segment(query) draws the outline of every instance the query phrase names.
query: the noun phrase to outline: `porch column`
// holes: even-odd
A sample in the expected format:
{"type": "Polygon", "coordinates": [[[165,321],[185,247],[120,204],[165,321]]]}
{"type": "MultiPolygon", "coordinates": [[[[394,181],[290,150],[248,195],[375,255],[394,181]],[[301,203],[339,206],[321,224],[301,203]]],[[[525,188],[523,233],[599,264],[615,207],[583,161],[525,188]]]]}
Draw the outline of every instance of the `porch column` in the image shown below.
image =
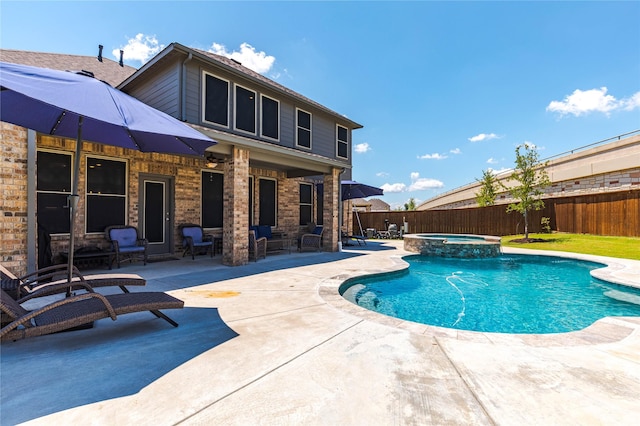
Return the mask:
{"type": "Polygon", "coordinates": [[[331,174],[324,175],[324,192],[323,196],[324,200],[323,223],[324,228],[323,235],[323,250],[330,251],[334,252],[338,250],[338,242],[340,241],[339,232],[339,199],[340,177],[341,169],[333,168],[331,174]]]}
{"type": "Polygon", "coordinates": [[[248,211],[249,189],[248,185],[249,179],[249,150],[233,147],[232,155],[225,165],[223,209],[223,264],[230,266],[236,266],[248,264],[248,236],[249,222],[248,211]]]}

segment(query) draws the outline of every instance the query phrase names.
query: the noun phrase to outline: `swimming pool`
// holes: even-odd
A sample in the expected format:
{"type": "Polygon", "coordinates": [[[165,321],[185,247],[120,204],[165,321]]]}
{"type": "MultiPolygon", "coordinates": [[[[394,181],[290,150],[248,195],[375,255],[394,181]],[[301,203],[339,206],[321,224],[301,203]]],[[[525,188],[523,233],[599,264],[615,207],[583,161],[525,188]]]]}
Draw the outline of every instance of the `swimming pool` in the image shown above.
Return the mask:
{"type": "Polygon", "coordinates": [[[383,314],[420,323],[456,329],[487,332],[540,334],[568,332],[583,329],[599,319],[609,316],[640,316],[640,290],[613,284],[591,277],[590,271],[605,266],[597,263],[551,256],[529,255],[503,255],[494,258],[474,259],[449,258],[412,255],[404,258],[409,264],[409,268],[403,271],[351,279],[341,285],[340,294],[352,303],[383,314]]]}

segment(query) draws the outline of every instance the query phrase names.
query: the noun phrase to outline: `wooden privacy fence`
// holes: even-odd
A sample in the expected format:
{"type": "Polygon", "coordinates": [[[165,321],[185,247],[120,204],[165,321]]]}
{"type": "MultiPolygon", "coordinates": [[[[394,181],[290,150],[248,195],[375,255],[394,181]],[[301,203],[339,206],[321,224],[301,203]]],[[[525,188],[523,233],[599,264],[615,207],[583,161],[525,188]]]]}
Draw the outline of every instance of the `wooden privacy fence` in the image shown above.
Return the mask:
{"type": "MultiPolygon", "coordinates": [[[[538,232],[542,231],[541,222],[542,217],[550,218],[551,229],[562,232],[615,236],[640,237],[640,190],[546,199],[544,210],[529,212],[529,232],[538,232]]],[[[489,206],[491,207],[441,210],[372,212],[360,212],[359,216],[363,229],[372,228],[378,230],[386,230],[386,223],[390,224],[394,223],[401,227],[407,221],[409,233],[455,233],[478,234],[501,236],[524,233],[524,220],[522,214],[516,212],[506,213],[506,205],[489,206]]],[[[359,233],[358,222],[354,212],[353,224],[355,233],[359,233]]]]}

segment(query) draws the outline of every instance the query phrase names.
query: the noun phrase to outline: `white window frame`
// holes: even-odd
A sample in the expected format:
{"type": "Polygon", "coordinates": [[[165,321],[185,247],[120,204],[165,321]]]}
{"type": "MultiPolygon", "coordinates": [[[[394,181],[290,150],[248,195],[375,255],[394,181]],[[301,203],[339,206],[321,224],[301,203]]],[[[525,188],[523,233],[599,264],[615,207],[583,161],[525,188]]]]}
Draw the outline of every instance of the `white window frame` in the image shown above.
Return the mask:
{"type": "Polygon", "coordinates": [[[295,119],[296,126],[295,135],[296,146],[303,149],[308,150],[312,150],[313,146],[313,114],[310,112],[300,108],[296,108],[295,119]],[[309,142],[310,146],[308,147],[299,144],[298,135],[298,129],[300,128],[309,131],[309,142]],[[308,129],[300,126],[298,122],[298,114],[300,111],[309,115],[309,124],[310,128],[308,129]]]}
{"type": "Polygon", "coordinates": [[[119,198],[124,198],[124,212],[125,224],[128,223],[129,187],[129,161],[118,158],[91,154],[87,154],[85,157],[85,173],[84,198],[85,196],[84,205],[84,216],[85,214],[84,227],[85,235],[97,235],[104,234],[104,232],[90,232],[87,230],[88,222],[88,200],[89,196],[101,196],[119,198]],[[125,178],[124,187],[125,191],[124,195],[118,194],[113,194],[103,195],[99,193],[89,193],[88,190],[89,185],[88,178],[88,169],[89,158],[96,159],[102,159],[114,162],[120,162],[125,164],[125,178]]]}
{"type": "Polygon", "coordinates": [[[233,97],[233,103],[234,107],[233,110],[233,114],[234,130],[244,133],[252,135],[256,135],[258,128],[257,124],[258,116],[257,108],[258,106],[257,97],[258,93],[254,90],[239,84],[234,84],[233,97]],[[253,132],[238,128],[237,125],[238,112],[237,93],[237,88],[241,88],[248,91],[253,93],[254,103],[254,122],[253,124],[254,130],[253,132]]]}
{"type": "Polygon", "coordinates": [[[230,105],[231,93],[231,81],[214,74],[207,71],[202,71],[202,102],[201,106],[202,112],[202,122],[205,123],[227,128],[231,127],[230,126],[231,118],[230,119],[231,111],[230,105]],[[206,77],[207,75],[227,83],[227,123],[225,124],[215,122],[206,120],[206,77]]]}
{"type": "MultiPolygon", "coordinates": [[[[51,194],[62,195],[68,197],[72,194],[72,187],[75,176],[76,171],[73,166],[75,162],[75,156],[72,152],[66,151],[60,151],[52,149],[42,149],[38,148],[36,152],[44,152],[59,155],[65,155],[70,157],[70,166],[69,175],[70,179],[69,182],[70,186],[67,191],[62,191],[42,190],[37,188],[37,178],[36,181],[36,201],[39,194],[51,194]]],[[[69,232],[64,232],[62,233],[53,233],[50,235],[69,235],[69,232]]]]}
{"type": "Polygon", "coordinates": [[[279,141],[280,139],[281,128],[280,123],[280,101],[276,99],[266,95],[260,93],[260,111],[259,115],[260,125],[260,133],[261,137],[267,139],[275,141],[279,141]],[[275,102],[276,102],[278,111],[277,112],[277,119],[276,117],[278,128],[278,135],[276,139],[270,136],[265,135],[263,132],[264,117],[263,116],[264,111],[263,106],[263,100],[266,98],[275,102]]]}
{"type": "Polygon", "coordinates": [[[338,158],[345,159],[349,160],[349,140],[348,142],[349,134],[349,130],[347,127],[336,124],[336,157],[338,158]],[[346,130],[347,138],[347,140],[343,141],[340,140],[338,136],[339,134],[339,128],[342,128],[346,130]],[[346,148],[347,156],[345,157],[339,155],[339,147],[341,143],[342,143],[346,144],[346,148]]]}

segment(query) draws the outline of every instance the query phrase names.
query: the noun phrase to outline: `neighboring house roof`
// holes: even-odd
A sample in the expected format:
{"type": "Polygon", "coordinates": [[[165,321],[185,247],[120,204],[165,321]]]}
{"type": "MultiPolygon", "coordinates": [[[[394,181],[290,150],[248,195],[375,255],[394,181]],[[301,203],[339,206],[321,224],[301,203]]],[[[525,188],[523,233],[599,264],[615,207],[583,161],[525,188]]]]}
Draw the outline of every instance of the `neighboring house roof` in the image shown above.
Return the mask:
{"type": "Polygon", "coordinates": [[[369,211],[390,211],[390,205],[382,200],[375,198],[368,200],[362,198],[352,199],[352,205],[355,207],[369,207],[369,211]]]}
{"type": "Polygon", "coordinates": [[[97,56],[87,56],[63,54],[4,49],[0,49],[0,61],[17,64],[34,66],[65,71],[89,71],[93,73],[95,78],[106,82],[114,87],[118,85],[136,71],[136,68],[126,65],[120,66],[118,62],[104,57],[100,63],[97,56]]]}
{"type": "Polygon", "coordinates": [[[190,53],[204,61],[223,68],[230,72],[250,80],[305,103],[336,117],[349,124],[352,128],[357,129],[362,128],[362,125],[286,87],[244,66],[238,61],[216,54],[202,50],[188,47],[174,42],[166,48],[138,70],[125,81],[123,81],[119,88],[126,91],[126,86],[131,83],[139,76],[143,74],[157,62],[161,61],[165,56],[170,55],[173,51],[178,51],[188,55],[190,53]]]}
{"type": "Polygon", "coordinates": [[[375,198],[369,200],[369,201],[371,205],[371,211],[390,211],[390,205],[382,200],[375,198]]]}

